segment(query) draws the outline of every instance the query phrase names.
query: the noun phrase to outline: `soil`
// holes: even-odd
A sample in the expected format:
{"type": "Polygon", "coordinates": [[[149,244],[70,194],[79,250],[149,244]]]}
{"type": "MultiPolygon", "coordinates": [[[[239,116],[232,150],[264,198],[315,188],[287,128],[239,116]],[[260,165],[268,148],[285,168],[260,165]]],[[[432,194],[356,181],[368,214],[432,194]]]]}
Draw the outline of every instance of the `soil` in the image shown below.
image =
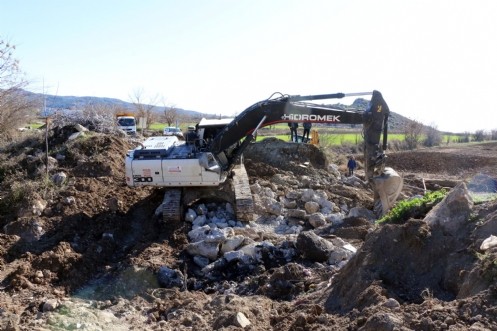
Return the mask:
{"type": "MultiPolygon", "coordinates": [[[[37,135],[1,149],[0,234],[0,330],[342,330],[497,330],[497,250],[480,251],[480,244],[491,235],[497,235],[497,200],[475,202],[467,227],[456,236],[451,236],[436,228],[432,228],[422,219],[411,219],[401,224],[376,225],[362,217],[347,217],[338,228],[321,227],[316,233],[329,240],[343,239],[357,247],[357,253],[343,266],[332,268],[326,264],[299,259],[286,263],[268,262],[263,269],[247,272],[226,268],[226,279],[195,285],[191,258],[185,251],[192,223],[163,224],[156,210],[162,201],[163,190],[159,188],[130,188],[124,184],[124,154],[138,144],[130,138],[99,134],[68,140],[70,133],[62,130],[52,133],[49,142],[52,156],[58,160],[48,171],[50,175],[63,173],[68,176],[63,185],[42,182],[38,179],[48,170],[44,166],[44,140],[37,135]],[[162,266],[183,271],[185,286],[167,288],[159,285],[157,275],[162,266]],[[36,200],[44,208],[36,209],[33,205],[36,200]]],[[[497,142],[480,144],[458,145],[389,154],[388,165],[402,174],[405,180],[403,199],[438,187],[450,189],[463,180],[469,186],[494,185],[497,174],[497,142]]],[[[307,177],[319,188],[325,187],[330,198],[338,204],[371,207],[373,193],[366,187],[350,187],[340,182],[329,183],[330,170],[338,156],[311,145],[290,143],[270,139],[252,145],[244,156],[251,183],[274,180],[275,176],[290,176],[302,181],[307,177]]],[[[334,167],[345,173],[343,163],[334,167]]],[[[358,178],[364,174],[359,168],[358,178]]]]}

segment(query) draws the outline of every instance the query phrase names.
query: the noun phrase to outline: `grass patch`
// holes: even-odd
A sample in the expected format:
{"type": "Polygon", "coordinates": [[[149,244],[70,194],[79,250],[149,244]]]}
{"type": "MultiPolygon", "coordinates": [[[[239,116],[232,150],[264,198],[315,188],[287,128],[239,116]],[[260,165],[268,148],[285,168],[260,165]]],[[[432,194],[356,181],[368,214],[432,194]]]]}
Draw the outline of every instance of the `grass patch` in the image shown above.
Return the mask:
{"type": "Polygon", "coordinates": [[[325,146],[335,145],[352,144],[357,144],[355,145],[363,144],[363,138],[362,133],[324,133],[319,135],[320,143],[325,146]]]}
{"type": "Polygon", "coordinates": [[[469,193],[475,205],[476,204],[481,204],[487,202],[492,201],[497,199],[497,194],[495,193],[479,193],[471,192],[469,193]]]}
{"type": "Polygon", "coordinates": [[[447,191],[444,189],[438,191],[428,192],[424,196],[400,201],[388,213],[376,222],[377,224],[394,223],[398,224],[406,221],[411,218],[419,218],[423,217],[437,204],[447,195],[447,191]]]}
{"type": "Polygon", "coordinates": [[[162,130],[167,126],[166,124],[158,123],[152,123],[149,127],[150,130],[158,131],[162,130]]]}
{"type": "MultiPolygon", "coordinates": [[[[156,122],[151,124],[150,125],[148,129],[149,130],[156,131],[160,131],[162,132],[165,127],[176,127],[176,124],[169,125],[166,123],[160,123],[156,122]]],[[[183,123],[178,126],[182,131],[184,133],[188,131],[188,126],[194,126],[197,124],[195,123],[183,123]]],[[[136,127],[139,129],[142,129],[138,127],[136,127]]]]}

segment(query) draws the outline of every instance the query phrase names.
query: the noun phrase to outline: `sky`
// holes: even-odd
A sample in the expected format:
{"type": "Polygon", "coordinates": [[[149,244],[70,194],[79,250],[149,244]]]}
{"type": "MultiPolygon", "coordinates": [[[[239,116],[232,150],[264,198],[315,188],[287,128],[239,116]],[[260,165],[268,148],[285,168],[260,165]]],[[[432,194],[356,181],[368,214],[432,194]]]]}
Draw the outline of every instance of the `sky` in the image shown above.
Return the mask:
{"type": "MultiPolygon", "coordinates": [[[[497,0],[423,0],[409,1],[387,0],[181,0],[43,0],[0,0],[0,38],[16,45],[15,56],[30,83],[27,89],[34,92],[63,96],[90,96],[116,98],[129,102],[137,96],[145,103],[151,102],[159,106],[170,106],[212,114],[235,115],[257,102],[268,98],[275,92],[293,95],[304,95],[380,91],[392,111],[443,131],[468,132],[497,129],[497,0]]],[[[351,104],[353,100],[342,99],[329,102],[351,104]]]]}

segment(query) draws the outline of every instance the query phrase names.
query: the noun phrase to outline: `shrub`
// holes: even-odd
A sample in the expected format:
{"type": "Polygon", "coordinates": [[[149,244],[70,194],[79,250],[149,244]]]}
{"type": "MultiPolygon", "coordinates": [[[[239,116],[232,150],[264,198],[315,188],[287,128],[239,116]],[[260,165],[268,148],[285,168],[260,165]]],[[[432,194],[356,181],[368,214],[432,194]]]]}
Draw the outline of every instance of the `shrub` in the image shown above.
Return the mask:
{"type": "Polygon", "coordinates": [[[473,135],[473,140],[477,142],[481,142],[485,140],[486,136],[485,131],[483,130],[477,130],[473,135]]]}
{"type": "Polygon", "coordinates": [[[426,147],[428,147],[439,146],[442,142],[443,137],[442,136],[441,132],[434,126],[429,126],[426,130],[426,137],[423,143],[426,147]]]}
{"type": "Polygon", "coordinates": [[[440,190],[426,193],[424,196],[412,198],[407,200],[403,200],[397,203],[395,207],[390,210],[387,214],[377,221],[377,224],[388,223],[402,223],[411,218],[422,218],[437,204],[446,196],[447,192],[444,188],[440,190]]]}

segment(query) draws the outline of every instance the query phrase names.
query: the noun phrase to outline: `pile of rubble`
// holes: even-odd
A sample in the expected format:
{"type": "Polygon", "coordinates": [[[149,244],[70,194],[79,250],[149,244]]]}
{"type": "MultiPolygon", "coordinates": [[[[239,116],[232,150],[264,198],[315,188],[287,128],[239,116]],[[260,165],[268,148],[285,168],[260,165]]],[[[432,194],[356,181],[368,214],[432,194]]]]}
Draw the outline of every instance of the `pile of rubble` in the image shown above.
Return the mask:
{"type": "MultiPolygon", "coordinates": [[[[357,250],[368,231],[374,227],[375,218],[372,212],[364,207],[347,205],[342,199],[333,199],[332,195],[323,189],[313,189],[308,187],[315,185],[348,187],[351,192],[362,189],[366,186],[359,177],[343,177],[333,164],[327,178],[305,176],[301,176],[299,180],[291,174],[275,174],[270,180],[254,179],[251,188],[255,201],[256,220],[252,222],[243,222],[236,220],[233,208],[229,203],[202,203],[192,206],[186,211],[185,220],[188,224],[188,244],[185,249],[193,261],[186,276],[181,270],[162,265],[157,275],[161,286],[168,288],[176,287],[197,290],[207,288],[220,293],[234,293],[261,292],[261,289],[254,290],[251,285],[255,278],[261,277],[266,271],[273,273],[275,269],[291,264],[301,268],[298,263],[307,265],[307,279],[312,275],[312,269],[319,268],[321,273],[327,273],[329,277],[344,265],[357,250]],[[352,243],[332,234],[348,227],[352,243]],[[355,222],[355,227],[346,226],[355,222]],[[222,281],[229,281],[229,287],[222,281]]],[[[292,298],[296,293],[282,297],[292,298]]],[[[157,213],[163,208],[159,207],[157,213]]]]}

